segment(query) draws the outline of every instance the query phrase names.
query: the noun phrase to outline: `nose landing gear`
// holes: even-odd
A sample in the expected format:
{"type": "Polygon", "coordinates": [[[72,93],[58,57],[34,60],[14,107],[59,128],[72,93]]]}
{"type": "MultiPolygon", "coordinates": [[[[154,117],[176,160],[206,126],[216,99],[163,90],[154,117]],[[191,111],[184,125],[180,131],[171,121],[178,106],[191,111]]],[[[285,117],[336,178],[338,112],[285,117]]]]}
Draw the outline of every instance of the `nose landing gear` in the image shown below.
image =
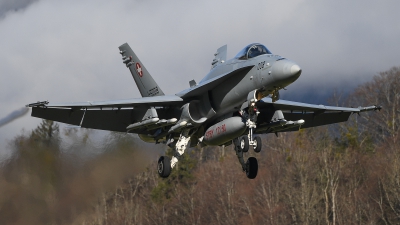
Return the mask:
{"type": "Polygon", "coordinates": [[[261,138],[253,135],[257,125],[256,123],[259,112],[256,106],[257,99],[253,98],[248,101],[247,107],[242,109],[240,113],[245,121],[246,119],[246,125],[249,129],[249,133],[239,138],[233,139],[235,151],[239,161],[241,163],[243,171],[244,171],[249,179],[253,179],[257,176],[258,168],[258,163],[256,157],[249,157],[245,164],[243,154],[243,153],[248,151],[249,147],[252,146],[253,150],[258,154],[261,150],[262,145],[261,138]]]}

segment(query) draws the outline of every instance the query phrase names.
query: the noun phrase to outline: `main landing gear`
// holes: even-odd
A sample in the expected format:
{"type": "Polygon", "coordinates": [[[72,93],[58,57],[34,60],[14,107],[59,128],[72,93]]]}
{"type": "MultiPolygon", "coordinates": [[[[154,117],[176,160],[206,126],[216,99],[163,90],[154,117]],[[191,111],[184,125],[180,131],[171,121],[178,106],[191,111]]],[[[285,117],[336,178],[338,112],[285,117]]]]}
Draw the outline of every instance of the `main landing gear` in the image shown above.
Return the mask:
{"type": "Polygon", "coordinates": [[[181,132],[181,133],[179,138],[176,143],[177,144],[173,144],[173,139],[171,139],[167,145],[175,149],[174,155],[171,160],[170,160],[168,156],[161,156],[158,161],[157,170],[160,177],[165,178],[169,176],[171,172],[171,171],[178,161],[179,159],[184,153],[187,147],[192,135],[194,132],[193,131],[190,135],[190,129],[186,129],[181,132]]]}
{"type": "Polygon", "coordinates": [[[242,110],[240,114],[246,121],[246,125],[249,131],[248,135],[242,136],[233,140],[234,144],[234,148],[239,161],[242,166],[242,168],[246,175],[249,179],[253,179],[257,176],[258,168],[258,163],[256,157],[249,157],[245,164],[243,154],[243,153],[248,151],[250,147],[258,154],[261,150],[262,145],[261,138],[257,136],[253,136],[256,126],[257,119],[259,112],[257,109],[255,104],[257,100],[252,98],[248,103],[248,107],[242,110]]]}
{"type": "Polygon", "coordinates": [[[158,161],[157,171],[160,177],[165,178],[169,176],[171,172],[171,165],[170,160],[168,156],[161,156],[158,161]]]}
{"type": "MultiPolygon", "coordinates": [[[[247,161],[245,163],[243,155],[244,152],[248,152],[249,148],[249,140],[247,135],[244,136],[240,137],[233,140],[234,144],[234,149],[244,172],[246,173],[246,175],[249,179],[253,179],[257,176],[258,168],[258,163],[256,158],[254,157],[249,157],[247,161]]],[[[254,151],[258,153],[261,149],[261,140],[258,136],[253,139],[253,143],[254,142],[252,146],[254,151]]]]}

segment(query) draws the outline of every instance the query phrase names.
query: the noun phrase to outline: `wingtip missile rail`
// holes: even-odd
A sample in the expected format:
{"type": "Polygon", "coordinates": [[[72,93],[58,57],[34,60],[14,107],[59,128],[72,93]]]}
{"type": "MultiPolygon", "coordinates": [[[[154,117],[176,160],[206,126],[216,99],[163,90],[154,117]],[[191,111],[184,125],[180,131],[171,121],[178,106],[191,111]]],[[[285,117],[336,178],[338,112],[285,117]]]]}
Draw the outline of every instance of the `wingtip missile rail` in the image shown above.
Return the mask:
{"type": "Polygon", "coordinates": [[[47,101],[39,101],[35,103],[32,103],[25,106],[27,107],[42,107],[46,106],[49,102],[47,101]]]}
{"type": "Polygon", "coordinates": [[[382,108],[382,106],[379,106],[375,105],[373,106],[361,107],[361,106],[357,108],[361,111],[359,112],[374,111],[379,110],[379,112],[382,108]]]}

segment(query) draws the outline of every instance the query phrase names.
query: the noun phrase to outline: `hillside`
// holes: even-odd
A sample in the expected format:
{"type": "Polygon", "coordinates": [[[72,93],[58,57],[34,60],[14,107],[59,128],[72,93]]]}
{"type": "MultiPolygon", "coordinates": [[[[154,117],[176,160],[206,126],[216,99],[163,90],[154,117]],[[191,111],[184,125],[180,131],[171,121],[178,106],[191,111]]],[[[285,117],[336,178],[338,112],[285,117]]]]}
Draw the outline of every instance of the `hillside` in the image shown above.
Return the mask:
{"type": "MultiPolygon", "coordinates": [[[[334,105],[357,106],[380,105],[384,108],[380,111],[351,116],[350,121],[336,125],[301,130],[297,132],[274,135],[263,135],[263,150],[257,156],[259,160],[259,172],[256,179],[250,181],[242,172],[232,147],[194,148],[180,162],[169,178],[164,180],[158,177],[156,170],[156,155],[150,153],[154,145],[143,145],[130,135],[111,133],[100,143],[93,142],[90,130],[60,130],[56,123],[45,121],[32,132],[24,133],[14,139],[10,144],[15,153],[9,161],[3,163],[0,175],[0,224],[400,224],[400,148],[398,143],[400,118],[400,68],[395,67],[375,76],[371,81],[360,86],[348,95],[335,94],[328,101],[334,105]],[[77,152],[100,147],[104,153],[82,159],[77,152]],[[66,136],[76,144],[66,146],[63,141],[66,136]]],[[[249,151],[250,156],[257,154],[249,151]]]]}

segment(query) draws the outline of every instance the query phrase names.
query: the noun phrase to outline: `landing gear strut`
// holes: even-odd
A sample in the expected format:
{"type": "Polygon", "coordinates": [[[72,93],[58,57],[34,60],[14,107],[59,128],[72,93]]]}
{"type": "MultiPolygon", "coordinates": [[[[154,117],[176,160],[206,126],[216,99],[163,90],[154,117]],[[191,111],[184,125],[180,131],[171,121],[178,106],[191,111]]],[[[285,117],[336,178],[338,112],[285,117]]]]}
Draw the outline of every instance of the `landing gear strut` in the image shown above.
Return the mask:
{"type": "Polygon", "coordinates": [[[158,161],[158,165],[157,170],[160,177],[165,178],[169,176],[171,172],[171,171],[178,161],[179,159],[184,153],[187,147],[192,135],[194,132],[190,133],[191,129],[183,129],[181,133],[179,138],[176,143],[176,144],[171,143],[167,145],[172,147],[175,149],[174,154],[171,160],[169,160],[169,157],[165,156],[161,156],[159,160],[158,161]]]}
{"type": "Polygon", "coordinates": [[[254,133],[257,126],[256,124],[258,115],[260,113],[257,108],[255,104],[257,100],[255,99],[251,99],[248,103],[248,107],[242,110],[241,109],[241,114],[244,119],[246,120],[246,127],[247,125],[249,131],[247,136],[248,137],[244,136],[240,139],[240,145],[241,151],[246,152],[248,151],[248,146],[252,146],[252,147],[257,153],[261,151],[261,139],[258,137],[254,137],[254,133]]]}
{"type": "Polygon", "coordinates": [[[256,153],[260,153],[262,144],[261,142],[261,138],[257,136],[255,138],[253,135],[257,126],[256,125],[257,119],[259,112],[256,106],[257,99],[254,98],[250,100],[249,99],[247,107],[243,106],[242,110],[239,112],[246,121],[246,125],[249,131],[248,134],[243,136],[239,138],[234,139],[234,146],[236,154],[244,172],[249,179],[253,179],[257,176],[258,168],[258,163],[256,157],[249,157],[245,164],[243,154],[243,153],[248,151],[250,145],[256,153]]]}

